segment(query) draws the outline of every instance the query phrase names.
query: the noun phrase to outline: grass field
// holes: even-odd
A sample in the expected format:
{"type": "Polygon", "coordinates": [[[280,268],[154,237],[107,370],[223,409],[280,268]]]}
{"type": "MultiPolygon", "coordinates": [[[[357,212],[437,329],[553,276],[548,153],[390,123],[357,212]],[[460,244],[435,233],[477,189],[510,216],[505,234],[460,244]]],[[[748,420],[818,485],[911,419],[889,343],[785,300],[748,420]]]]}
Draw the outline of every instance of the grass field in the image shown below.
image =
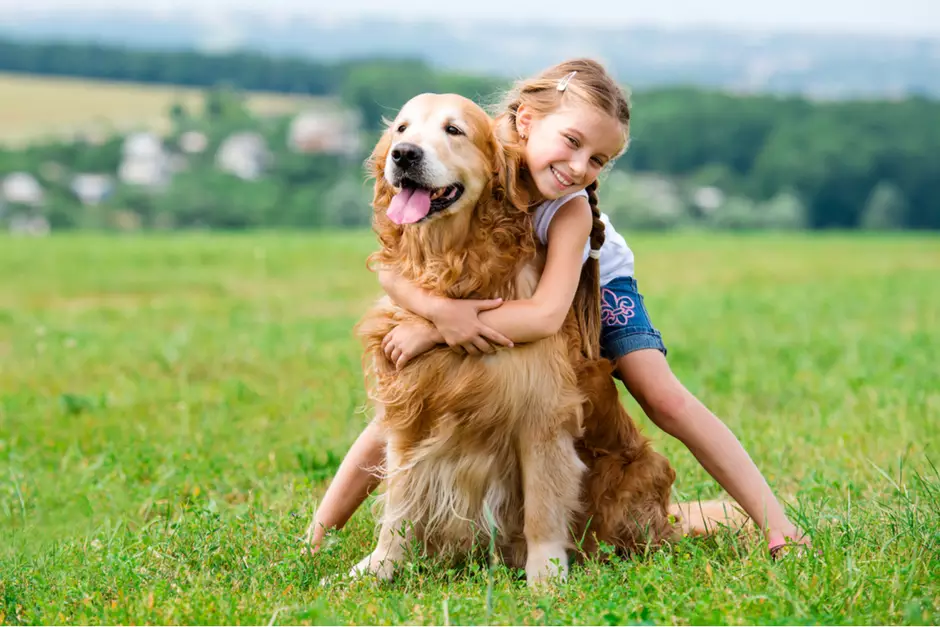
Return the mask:
{"type": "MultiPolygon", "coordinates": [[[[0,623],[513,623],[517,624],[728,623],[936,624],[940,619],[940,479],[936,467],[940,442],[940,239],[923,236],[635,236],[640,286],[680,378],[730,425],[822,554],[771,563],[761,542],[724,534],[706,542],[688,540],[635,559],[575,566],[568,582],[546,596],[530,593],[516,572],[476,562],[452,571],[430,562],[407,569],[393,584],[341,583],[320,587],[320,578],[344,572],[371,548],[373,527],[366,507],[315,559],[302,556],[299,540],[339,460],[365,422],[358,347],[350,328],[376,295],[377,283],[363,266],[373,238],[362,232],[311,235],[188,235],[121,238],[64,235],[42,240],[0,239],[0,623]]],[[[656,430],[629,399],[628,408],[678,469],[677,495],[684,499],[718,496],[720,490],[682,446],[656,430]]]]}
{"type": "MultiPolygon", "coordinates": [[[[191,111],[202,111],[204,89],[53,77],[0,73],[0,144],[17,145],[36,138],[69,136],[77,132],[148,129],[165,132],[169,123],[168,114],[172,105],[178,102],[191,111]]],[[[258,114],[296,111],[301,104],[314,102],[313,98],[302,98],[279,94],[249,94],[248,106],[258,114]]]]}

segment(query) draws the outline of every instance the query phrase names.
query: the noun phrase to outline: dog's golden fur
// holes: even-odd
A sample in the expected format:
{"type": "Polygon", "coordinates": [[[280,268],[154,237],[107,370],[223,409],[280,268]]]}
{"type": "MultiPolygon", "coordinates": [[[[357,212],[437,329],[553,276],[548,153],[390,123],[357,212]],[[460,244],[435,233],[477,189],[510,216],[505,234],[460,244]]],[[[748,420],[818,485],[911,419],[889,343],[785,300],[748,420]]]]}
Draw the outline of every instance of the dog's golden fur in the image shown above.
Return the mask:
{"type": "MultiPolygon", "coordinates": [[[[461,555],[477,542],[488,543],[491,525],[495,523],[497,548],[508,565],[525,566],[530,584],[567,569],[566,552],[581,538],[589,552],[601,541],[627,552],[668,539],[678,530],[670,521],[670,489],[676,475],[665,458],[653,450],[621,406],[608,361],[583,359],[573,314],[556,335],[484,356],[468,356],[445,347],[434,348],[397,371],[382,352],[382,338],[399,323],[424,321],[384,297],[361,321],[357,330],[364,343],[370,395],[385,406],[381,421],[387,436],[386,488],[377,549],[356,567],[388,578],[404,554],[404,544],[413,537],[434,554],[461,555]]],[[[396,191],[386,178],[386,163],[397,126],[389,129],[376,146],[371,161],[375,178],[373,222],[381,247],[371,260],[425,289],[452,298],[523,300],[535,293],[545,253],[536,240],[519,181],[520,157],[498,141],[489,117],[473,103],[457,96],[423,95],[410,101],[400,113],[409,118],[410,140],[421,143],[454,169],[468,191],[451,209],[420,223],[402,226],[392,223],[385,214],[396,191]],[[433,134],[439,110],[456,111],[466,134],[458,140],[433,134]]]]}

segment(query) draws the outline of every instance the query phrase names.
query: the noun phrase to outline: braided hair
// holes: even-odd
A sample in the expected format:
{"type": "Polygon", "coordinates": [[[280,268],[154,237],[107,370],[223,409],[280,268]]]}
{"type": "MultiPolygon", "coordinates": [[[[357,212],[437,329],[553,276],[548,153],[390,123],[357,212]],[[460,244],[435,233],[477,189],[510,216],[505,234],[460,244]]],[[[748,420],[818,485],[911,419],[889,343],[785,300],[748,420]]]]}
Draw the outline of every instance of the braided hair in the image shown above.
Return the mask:
{"type": "MultiPolygon", "coordinates": [[[[600,351],[599,345],[601,328],[599,260],[591,255],[583,265],[578,287],[573,302],[574,312],[582,342],[582,351],[585,357],[591,359],[598,358],[600,351]]],[[[605,226],[601,219],[597,196],[597,181],[593,181],[586,189],[593,219],[592,229],[590,235],[590,250],[599,252],[605,241],[605,226]]]]}

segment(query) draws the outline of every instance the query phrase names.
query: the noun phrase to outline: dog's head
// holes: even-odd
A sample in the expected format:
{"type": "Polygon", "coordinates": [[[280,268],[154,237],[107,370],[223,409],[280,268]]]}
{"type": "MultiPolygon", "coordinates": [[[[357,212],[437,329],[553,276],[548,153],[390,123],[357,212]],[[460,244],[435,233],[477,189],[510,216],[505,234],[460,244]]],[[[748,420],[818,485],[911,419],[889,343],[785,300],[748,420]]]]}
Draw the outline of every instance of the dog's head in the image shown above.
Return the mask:
{"type": "Polygon", "coordinates": [[[517,206],[523,203],[516,189],[518,159],[498,141],[492,121],[483,109],[468,99],[455,94],[422,94],[407,102],[390,125],[376,146],[370,159],[372,173],[376,178],[374,204],[377,221],[387,220],[400,227],[424,224],[473,210],[481,201],[494,195],[517,206]]]}

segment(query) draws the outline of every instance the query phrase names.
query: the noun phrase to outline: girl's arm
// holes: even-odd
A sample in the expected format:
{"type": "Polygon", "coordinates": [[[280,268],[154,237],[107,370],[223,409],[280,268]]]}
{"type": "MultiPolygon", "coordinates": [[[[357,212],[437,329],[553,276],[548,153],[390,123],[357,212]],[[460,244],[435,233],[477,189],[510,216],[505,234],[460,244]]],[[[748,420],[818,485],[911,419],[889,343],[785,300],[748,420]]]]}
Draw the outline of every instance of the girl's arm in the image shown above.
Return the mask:
{"type": "Polygon", "coordinates": [[[577,289],[583,263],[583,252],[593,224],[592,212],[586,199],[579,197],[569,201],[558,210],[549,227],[548,234],[549,243],[545,267],[534,295],[529,299],[508,302],[500,305],[498,300],[482,301],[451,299],[435,296],[390,272],[380,273],[380,281],[394,301],[432,322],[435,328],[426,328],[422,325],[401,325],[401,336],[386,335],[385,351],[390,360],[400,367],[438,342],[441,336],[449,346],[461,345],[470,355],[493,351],[487,339],[509,346],[516,342],[522,343],[535,341],[552,335],[560,329],[569,311],[577,289]]]}
{"type": "Polygon", "coordinates": [[[479,319],[479,313],[484,310],[496,308],[502,304],[501,299],[482,300],[460,299],[452,299],[436,295],[413,284],[393,271],[382,269],[379,273],[379,281],[384,290],[396,304],[431,322],[435,330],[433,343],[443,342],[453,347],[459,346],[471,354],[488,353],[494,350],[490,342],[506,346],[512,346],[512,341],[483,323],[479,319]]]}
{"type": "Polygon", "coordinates": [[[559,208],[548,228],[548,248],[545,266],[535,293],[531,299],[506,302],[498,308],[482,312],[479,317],[483,324],[503,334],[514,342],[522,343],[535,341],[556,334],[563,324],[571,307],[579,283],[583,262],[584,248],[589,239],[593,223],[592,211],[586,198],[576,197],[559,208]]]}
{"type": "Polygon", "coordinates": [[[383,267],[378,272],[379,281],[382,288],[396,304],[427,320],[431,321],[438,309],[447,298],[435,295],[405,279],[393,271],[383,267]]]}

